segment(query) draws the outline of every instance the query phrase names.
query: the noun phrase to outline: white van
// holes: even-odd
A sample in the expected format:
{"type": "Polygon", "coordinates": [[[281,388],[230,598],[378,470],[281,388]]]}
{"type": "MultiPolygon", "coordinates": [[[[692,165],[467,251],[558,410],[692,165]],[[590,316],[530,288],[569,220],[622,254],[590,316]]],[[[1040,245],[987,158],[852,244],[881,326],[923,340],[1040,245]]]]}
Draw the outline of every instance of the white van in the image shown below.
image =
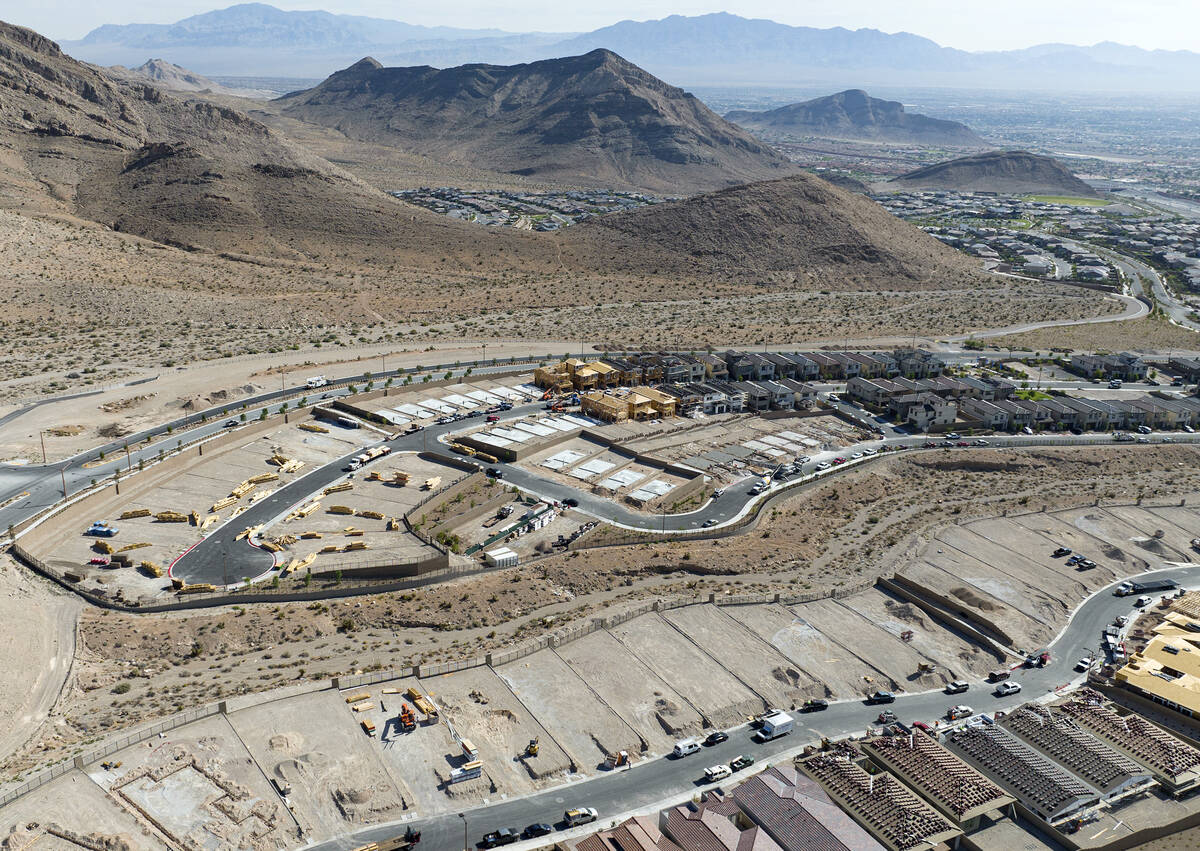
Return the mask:
{"type": "Polygon", "coordinates": [[[701,751],[701,744],[695,739],[689,738],[675,743],[673,750],[673,756],[680,758],[701,751]]]}

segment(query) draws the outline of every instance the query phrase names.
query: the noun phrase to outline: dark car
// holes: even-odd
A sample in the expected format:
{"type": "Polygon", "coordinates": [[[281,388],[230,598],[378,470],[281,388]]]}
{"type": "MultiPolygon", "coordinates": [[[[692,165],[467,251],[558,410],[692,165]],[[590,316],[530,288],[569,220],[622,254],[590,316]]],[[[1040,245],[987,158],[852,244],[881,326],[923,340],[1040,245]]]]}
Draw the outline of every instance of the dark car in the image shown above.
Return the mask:
{"type": "Polygon", "coordinates": [[[487,468],[486,475],[489,477],[496,479],[503,479],[503,471],[495,467],[487,468]]]}
{"type": "Polygon", "coordinates": [[[479,844],[480,847],[489,849],[514,843],[520,838],[518,834],[514,828],[502,828],[485,835],[479,844]]]}
{"type": "Polygon", "coordinates": [[[800,710],[802,712],[809,712],[822,711],[827,709],[829,705],[828,701],[824,699],[810,699],[805,701],[800,710]]]}
{"type": "Polygon", "coordinates": [[[578,500],[573,497],[569,497],[563,500],[563,505],[567,507],[573,508],[577,508],[579,504],[578,500]]]}
{"type": "Polygon", "coordinates": [[[533,838],[548,835],[553,831],[553,827],[549,824],[545,823],[534,823],[527,826],[522,833],[522,838],[533,838]]]}
{"type": "Polygon", "coordinates": [[[715,731],[709,734],[703,741],[703,746],[712,746],[727,741],[729,737],[728,734],[722,731],[715,731]]]}
{"type": "Polygon", "coordinates": [[[238,424],[237,420],[231,419],[225,422],[223,426],[225,428],[229,428],[236,427],[238,424]]]}
{"type": "Polygon", "coordinates": [[[893,693],[885,691],[876,691],[867,697],[866,703],[870,705],[881,704],[886,704],[895,702],[896,698],[893,693]]]}
{"type": "Polygon", "coordinates": [[[467,416],[469,418],[474,418],[482,416],[484,412],[477,410],[475,410],[468,413],[467,416]]]}
{"type": "Polygon", "coordinates": [[[755,761],[753,757],[748,755],[741,755],[730,762],[729,766],[731,770],[736,772],[752,765],[755,761]]]}
{"type": "Polygon", "coordinates": [[[1053,551],[1052,557],[1060,557],[1070,555],[1072,552],[1071,548],[1065,547],[1060,546],[1053,551]]]}

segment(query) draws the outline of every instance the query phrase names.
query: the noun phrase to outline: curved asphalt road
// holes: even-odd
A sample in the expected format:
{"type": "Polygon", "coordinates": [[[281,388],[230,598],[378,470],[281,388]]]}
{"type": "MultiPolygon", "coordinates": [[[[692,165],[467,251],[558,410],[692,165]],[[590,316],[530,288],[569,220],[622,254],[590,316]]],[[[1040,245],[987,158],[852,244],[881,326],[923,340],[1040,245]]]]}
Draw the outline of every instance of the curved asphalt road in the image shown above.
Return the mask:
{"type": "MultiPolygon", "coordinates": [[[[545,821],[560,829],[563,810],[587,805],[598,809],[601,826],[628,812],[660,804],[667,799],[685,799],[702,787],[702,769],[747,753],[758,762],[775,759],[823,736],[834,738],[862,731],[873,724],[880,709],[891,708],[902,722],[939,720],[951,705],[962,703],[986,713],[1003,710],[1043,697],[1085,677],[1073,669],[1079,657],[1098,654],[1103,629],[1119,615],[1129,615],[1133,608],[1133,597],[1115,598],[1107,587],[1085,600],[1050,647],[1052,659],[1044,669],[1015,669],[1010,680],[1023,685],[1021,694],[998,699],[987,684],[975,680],[967,693],[949,696],[938,690],[901,696],[889,707],[868,706],[858,699],[833,702],[827,711],[812,714],[790,713],[798,720],[795,733],[765,744],[753,743],[747,725],[730,730],[728,741],[681,760],[662,757],[637,762],[631,768],[560,786],[534,795],[478,807],[460,814],[450,813],[409,822],[423,834],[417,851],[456,851],[463,848],[464,822],[471,847],[487,832],[502,827],[521,829],[528,824],[545,821]]],[[[343,851],[400,834],[404,827],[370,827],[346,836],[309,846],[320,851],[343,851]]],[[[1176,579],[1183,587],[1200,584],[1200,565],[1155,571],[1145,577],[1176,579]]],[[[395,747],[404,748],[403,734],[389,735],[395,747]]]]}

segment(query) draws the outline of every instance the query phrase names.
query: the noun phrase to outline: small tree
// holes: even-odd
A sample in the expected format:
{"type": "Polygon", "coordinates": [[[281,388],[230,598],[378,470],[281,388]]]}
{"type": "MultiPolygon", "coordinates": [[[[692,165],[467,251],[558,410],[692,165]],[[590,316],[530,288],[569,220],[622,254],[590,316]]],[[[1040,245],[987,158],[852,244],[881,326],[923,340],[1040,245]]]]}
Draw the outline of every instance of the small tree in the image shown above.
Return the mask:
{"type": "Polygon", "coordinates": [[[247,415],[243,412],[240,416],[240,421],[244,423],[247,419],[247,415]]]}

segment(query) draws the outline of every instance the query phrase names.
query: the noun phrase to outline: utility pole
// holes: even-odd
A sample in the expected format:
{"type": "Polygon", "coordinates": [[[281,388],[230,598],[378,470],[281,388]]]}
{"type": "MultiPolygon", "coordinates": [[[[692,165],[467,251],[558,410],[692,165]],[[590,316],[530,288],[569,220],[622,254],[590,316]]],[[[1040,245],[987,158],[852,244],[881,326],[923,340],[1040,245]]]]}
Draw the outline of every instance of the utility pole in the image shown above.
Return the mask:
{"type": "Polygon", "coordinates": [[[131,457],[129,448],[127,443],[124,447],[127,457],[127,470],[131,472],[131,457]]]}
{"type": "Polygon", "coordinates": [[[459,811],[458,815],[462,820],[463,825],[464,847],[464,851],[470,851],[468,835],[467,819],[465,813],[459,811]]]}
{"type": "Polygon", "coordinates": [[[63,493],[64,500],[67,496],[67,486],[65,480],[65,467],[60,467],[60,475],[62,483],[63,493]]]}

